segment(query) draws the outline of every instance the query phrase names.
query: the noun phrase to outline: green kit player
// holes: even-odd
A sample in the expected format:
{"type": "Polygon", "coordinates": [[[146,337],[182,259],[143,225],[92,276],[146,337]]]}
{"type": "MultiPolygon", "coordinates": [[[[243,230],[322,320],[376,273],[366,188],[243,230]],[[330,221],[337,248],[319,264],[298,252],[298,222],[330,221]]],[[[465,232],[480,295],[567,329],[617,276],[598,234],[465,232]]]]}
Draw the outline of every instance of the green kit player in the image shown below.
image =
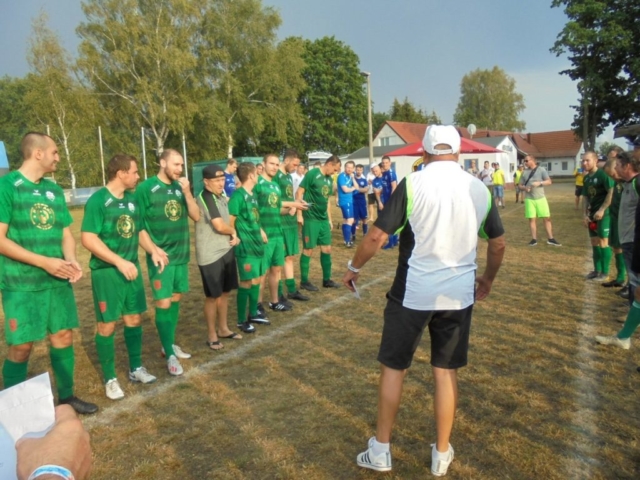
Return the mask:
{"type": "Polygon", "coordinates": [[[333,155],[326,160],[324,165],[311,169],[304,177],[296,193],[296,200],[309,204],[308,210],[304,211],[299,210],[297,214],[298,222],[303,225],[303,252],[300,258],[301,281],[300,287],[309,291],[318,291],[317,287],[309,282],[309,273],[311,256],[314,248],[319,245],[322,253],[320,258],[323,277],[323,288],[338,288],[339,284],[335,283],[331,278],[331,226],[328,213],[329,204],[328,200],[331,196],[333,183],[332,175],[340,171],[341,161],[337,156],[333,155]]]}
{"type": "Polygon", "coordinates": [[[594,270],[588,274],[586,278],[604,282],[608,280],[609,267],[612,256],[612,252],[608,242],[610,231],[610,218],[609,209],[614,191],[614,181],[601,169],[597,167],[598,158],[595,152],[589,151],[584,154],[582,161],[585,172],[583,190],[584,202],[584,224],[588,229],[592,247],[594,270]]]}
{"type": "Polygon", "coordinates": [[[606,288],[625,286],[627,273],[620,239],[619,224],[619,216],[620,208],[624,187],[624,183],[616,171],[615,167],[617,151],[613,150],[614,154],[610,154],[604,169],[607,174],[614,182],[613,193],[611,203],[609,207],[610,225],[609,246],[611,247],[615,262],[617,274],[615,278],[607,282],[602,283],[602,286],[606,288]]]}
{"type": "Polygon", "coordinates": [[[21,152],[24,160],[21,167],[0,179],[0,253],[3,265],[0,280],[5,321],[5,337],[9,350],[3,366],[4,389],[26,381],[28,361],[34,343],[48,336],[50,343],[50,359],[56,382],[60,404],[69,404],[77,413],[94,413],[99,409],[96,405],[82,400],[74,395],[74,371],[75,361],[72,329],[79,326],[77,311],[72,285],[82,277],[82,270],[76,259],[75,242],[69,227],[73,220],[66,206],[63,190],[53,182],[43,178],[45,174],[55,172],[59,161],[58,150],[52,138],[41,133],[29,132],[21,141],[21,152]]]}
{"type": "Polygon", "coordinates": [[[264,314],[258,311],[258,302],[261,281],[265,272],[264,268],[265,244],[267,240],[267,236],[261,227],[258,203],[253,191],[258,179],[258,175],[254,163],[244,162],[239,165],[237,174],[242,186],[235,190],[229,202],[230,227],[237,232],[240,243],[234,247],[238,269],[239,283],[237,302],[238,328],[247,333],[253,333],[255,328],[251,323],[270,325],[269,321],[264,314]],[[247,304],[249,308],[249,315],[247,319],[247,304]]]}
{"type": "Polygon", "coordinates": [[[129,358],[129,379],[134,382],[149,383],[155,382],[156,377],[148,373],[141,362],[142,344],[141,314],[147,310],[146,300],[138,256],[138,244],[151,254],[154,263],[160,271],[164,268],[166,257],[159,253],[141,224],[140,211],[133,191],[139,178],[137,162],[134,157],[124,154],[117,154],[107,164],[108,184],[90,197],[86,205],[82,226],[82,245],[91,252],[90,264],[92,289],[97,325],[95,340],[98,356],[104,376],[106,396],[114,401],[125,397],[115,374],[115,322],[122,317],[124,325],[124,336],[129,358]]]}
{"type": "Polygon", "coordinates": [[[156,326],[167,362],[167,369],[171,375],[181,375],[184,371],[178,360],[192,357],[175,344],[175,336],[179,315],[181,294],[188,291],[188,265],[190,257],[190,240],[188,218],[198,222],[200,211],[190,189],[190,182],[182,176],[184,161],[180,153],[172,149],[163,150],[159,160],[160,166],[158,174],[146,180],[139,185],[136,192],[143,222],[143,226],[160,253],[168,256],[168,265],[163,269],[158,268],[149,254],[146,255],[150,282],[156,309],[156,326]]]}

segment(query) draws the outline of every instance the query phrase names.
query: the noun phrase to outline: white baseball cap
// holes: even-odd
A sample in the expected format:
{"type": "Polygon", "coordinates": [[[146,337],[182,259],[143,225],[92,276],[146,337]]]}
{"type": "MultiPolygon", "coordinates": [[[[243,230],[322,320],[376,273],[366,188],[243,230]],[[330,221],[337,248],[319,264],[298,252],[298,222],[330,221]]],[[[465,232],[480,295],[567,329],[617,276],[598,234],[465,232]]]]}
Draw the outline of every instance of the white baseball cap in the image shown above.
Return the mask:
{"type": "Polygon", "coordinates": [[[425,151],[432,155],[440,155],[453,154],[459,152],[461,144],[460,135],[453,125],[430,125],[426,131],[422,143],[425,151]],[[452,148],[444,150],[436,150],[435,146],[441,144],[449,145],[452,148]]]}

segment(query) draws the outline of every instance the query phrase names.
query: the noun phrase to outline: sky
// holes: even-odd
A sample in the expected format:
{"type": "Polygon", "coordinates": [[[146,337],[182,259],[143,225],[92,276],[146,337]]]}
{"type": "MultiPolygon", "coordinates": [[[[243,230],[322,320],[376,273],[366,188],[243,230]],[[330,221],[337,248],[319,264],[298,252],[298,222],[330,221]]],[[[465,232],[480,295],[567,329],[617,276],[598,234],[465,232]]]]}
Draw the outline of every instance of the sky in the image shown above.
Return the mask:
{"type": "MultiPolygon", "coordinates": [[[[359,57],[361,69],[371,73],[372,97],[375,111],[387,111],[395,98],[401,100],[406,97],[417,106],[429,111],[435,110],[444,123],[451,123],[460,95],[460,81],[465,74],[476,69],[491,69],[496,64],[516,80],[516,90],[524,96],[526,108],[521,117],[526,123],[526,131],[537,132],[570,129],[578,96],[575,83],[558,72],[570,66],[566,58],[558,58],[549,51],[567,19],[562,10],[550,7],[551,0],[459,0],[455,2],[436,0],[263,0],[263,4],[279,11],[283,22],[277,34],[282,39],[291,36],[299,36],[313,40],[325,36],[332,36],[350,46],[359,57]]],[[[84,18],[78,0],[0,0],[0,75],[23,76],[29,69],[26,59],[31,20],[42,8],[49,13],[51,27],[58,35],[69,52],[76,54],[79,41],[74,30],[84,18]]],[[[612,132],[610,128],[600,140],[611,140],[612,132]]]]}

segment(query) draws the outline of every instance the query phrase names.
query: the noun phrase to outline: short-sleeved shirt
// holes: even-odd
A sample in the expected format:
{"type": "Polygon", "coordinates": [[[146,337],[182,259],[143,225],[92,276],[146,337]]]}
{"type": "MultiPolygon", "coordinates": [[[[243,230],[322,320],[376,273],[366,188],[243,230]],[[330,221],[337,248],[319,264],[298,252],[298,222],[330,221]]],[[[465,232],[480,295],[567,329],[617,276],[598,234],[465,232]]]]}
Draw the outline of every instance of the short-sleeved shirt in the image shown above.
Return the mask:
{"type": "MultiPolygon", "coordinates": [[[[53,258],[64,258],[62,248],[63,230],[72,224],[72,219],[66,204],[63,190],[56,184],[46,179],[41,179],[39,183],[32,183],[16,169],[0,179],[0,222],[8,225],[7,238],[30,252],[53,258]]],[[[0,289],[10,291],[38,291],[63,286],[69,281],[51,276],[43,269],[3,256],[0,274],[0,289]]]]}
{"type": "MultiPolygon", "coordinates": [[[[139,233],[142,226],[139,209],[135,195],[131,192],[125,191],[122,199],[115,197],[106,186],[91,195],[85,206],[81,231],[96,234],[109,249],[120,257],[130,262],[136,263],[138,259],[139,233]]],[[[113,264],[106,262],[92,253],[89,264],[91,271],[105,268],[116,268],[113,264]]]]}
{"type": "Polygon", "coordinates": [[[548,180],[549,176],[547,172],[543,167],[537,166],[534,170],[530,169],[524,171],[518,184],[531,188],[531,192],[525,191],[525,199],[539,199],[545,197],[544,188],[543,186],[535,187],[532,184],[548,180]]]}
{"type": "Polygon", "coordinates": [[[621,201],[624,186],[624,182],[614,182],[614,191],[612,196],[612,200],[609,208],[609,212],[612,218],[612,220],[617,222],[621,201]]]}
{"type": "Polygon", "coordinates": [[[190,238],[188,220],[188,207],[180,183],[176,180],[167,185],[156,176],[147,179],[137,187],[136,194],[141,212],[143,223],[143,227],[148,233],[155,244],[166,252],[171,265],[180,265],[188,263],[190,258],[190,238]]]}
{"type": "Polygon", "coordinates": [[[215,262],[221,258],[232,248],[229,243],[231,238],[229,234],[222,234],[217,232],[211,221],[220,217],[227,224],[229,224],[228,198],[224,194],[217,196],[205,188],[196,199],[200,212],[200,217],[195,226],[195,236],[196,258],[198,265],[203,266],[209,265],[215,262]]]}
{"type": "Polygon", "coordinates": [[[281,212],[282,208],[281,191],[279,186],[276,182],[267,180],[264,176],[259,176],[257,185],[254,187],[253,192],[258,204],[261,226],[267,236],[268,240],[282,238],[282,217],[281,212]]]}
{"type": "Polygon", "coordinates": [[[573,174],[575,178],[575,185],[578,186],[583,186],[584,182],[584,173],[582,169],[583,168],[576,168],[573,174]]]}
{"type": "Polygon", "coordinates": [[[239,187],[234,193],[229,201],[229,214],[236,217],[235,228],[237,234],[241,241],[235,248],[236,257],[257,257],[261,258],[264,254],[264,245],[260,231],[261,229],[259,207],[255,196],[247,192],[243,187],[239,187]]]}
{"type": "Polygon", "coordinates": [[[391,169],[382,172],[383,184],[383,189],[382,193],[383,203],[386,203],[390,198],[393,191],[393,182],[397,182],[397,177],[395,171],[391,169]]]}
{"type": "Polygon", "coordinates": [[[486,186],[490,186],[494,183],[493,182],[492,176],[494,172],[493,169],[489,168],[488,169],[484,169],[479,172],[478,177],[486,186]]]}
{"type": "Polygon", "coordinates": [[[302,213],[304,219],[323,221],[328,219],[327,209],[328,205],[328,200],[332,193],[332,188],[333,184],[331,175],[324,175],[319,168],[312,168],[305,176],[299,186],[305,190],[303,198],[307,203],[314,204],[302,213]]]}
{"type": "Polygon", "coordinates": [[[634,242],[636,214],[637,207],[640,197],[638,193],[640,190],[640,186],[638,183],[638,176],[623,184],[623,192],[618,216],[619,238],[621,244],[634,242]]]}
{"type": "Polygon", "coordinates": [[[384,181],[382,177],[375,177],[372,181],[372,188],[374,191],[382,192],[382,191],[384,187],[384,181]]]}
{"type": "Polygon", "coordinates": [[[520,182],[520,180],[523,172],[520,170],[516,170],[514,174],[514,182],[517,186],[520,182]]]}
{"type": "Polygon", "coordinates": [[[353,188],[353,177],[343,172],[338,175],[337,181],[338,203],[339,206],[344,206],[349,204],[353,204],[353,195],[354,197],[353,190],[347,193],[343,191],[342,187],[353,188]]]}
{"type": "Polygon", "coordinates": [[[590,215],[595,214],[602,206],[610,189],[614,187],[614,180],[606,174],[603,169],[597,169],[595,172],[585,175],[582,195],[588,198],[590,215]]]}
{"type": "MultiPolygon", "coordinates": [[[[366,194],[358,191],[353,191],[353,198],[354,204],[366,204],[366,194]]],[[[363,188],[368,187],[368,179],[364,176],[354,176],[355,180],[359,188],[363,188]]]]}
{"type": "Polygon", "coordinates": [[[500,186],[505,184],[504,173],[502,169],[496,169],[493,174],[493,184],[497,186],[500,186]]]}
{"type": "Polygon", "coordinates": [[[368,194],[372,194],[374,193],[372,184],[374,179],[376,178],[374,174],[370,171],[366,176],[367,182],[371,182],[369,185],[369,189],[368,194]]]}
{"type": "MultiPolygon", "coordinates": [[[[292,175],[283,173],[279,169],[274,178],[275,183],[277,183],[280,188],[281,194],[281,201],[286,202],[291,202],[295,201],[292,175]]],[[[283,215],[281,221],[283,229],[288,228],[297,228],[297,215],[283,215]]]]}
{"type": "Polygon", "coordinates": [[[233,193],[236,189],[236,186],[235,175],[227,172],[225,170],[224,174],[225,178],[224,191],[225,195],[230,198],[233,193]]]}

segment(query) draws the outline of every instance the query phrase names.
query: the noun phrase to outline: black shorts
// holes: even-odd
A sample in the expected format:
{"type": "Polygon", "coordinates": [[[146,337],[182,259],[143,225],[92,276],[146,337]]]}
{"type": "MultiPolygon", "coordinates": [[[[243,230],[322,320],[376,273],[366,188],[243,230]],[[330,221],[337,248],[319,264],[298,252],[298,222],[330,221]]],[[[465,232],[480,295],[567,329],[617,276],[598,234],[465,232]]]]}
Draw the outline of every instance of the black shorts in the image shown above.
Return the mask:
{"type": "Polygon", "coordinates": [[[367,204],[370,205],[376,205],[377,203],[376,197],[375,193],[371,193],[367,194],[367,204]]]}
{"type": "Polygon", "coordinates": [[[582,196],[583,188],[582,186],[576,186],[575,189],[575,196],[578,197],[582,196]]]}
{"type": "Polygon", "coordinates": [[[431,342],[431,366],[447,369],[456,369],[466,365],[473,305],[461,310],[431,311],[421,311],[409,309],[389,298],[384,313],[384,324],[381,343],[377,361],[388,367],[399,371],[410,367],[415,352],[420,342],[424,329],[428,325],[431,342]]]}
{"type": "Polygon", "coordinates": [[[219,298],[223,293],[227,293],[238,288],[238,277],[234,250],[232,249],[222,257],[213,263],[203,266],[199,266],[204,291],[206,298],[219,298]]]}

